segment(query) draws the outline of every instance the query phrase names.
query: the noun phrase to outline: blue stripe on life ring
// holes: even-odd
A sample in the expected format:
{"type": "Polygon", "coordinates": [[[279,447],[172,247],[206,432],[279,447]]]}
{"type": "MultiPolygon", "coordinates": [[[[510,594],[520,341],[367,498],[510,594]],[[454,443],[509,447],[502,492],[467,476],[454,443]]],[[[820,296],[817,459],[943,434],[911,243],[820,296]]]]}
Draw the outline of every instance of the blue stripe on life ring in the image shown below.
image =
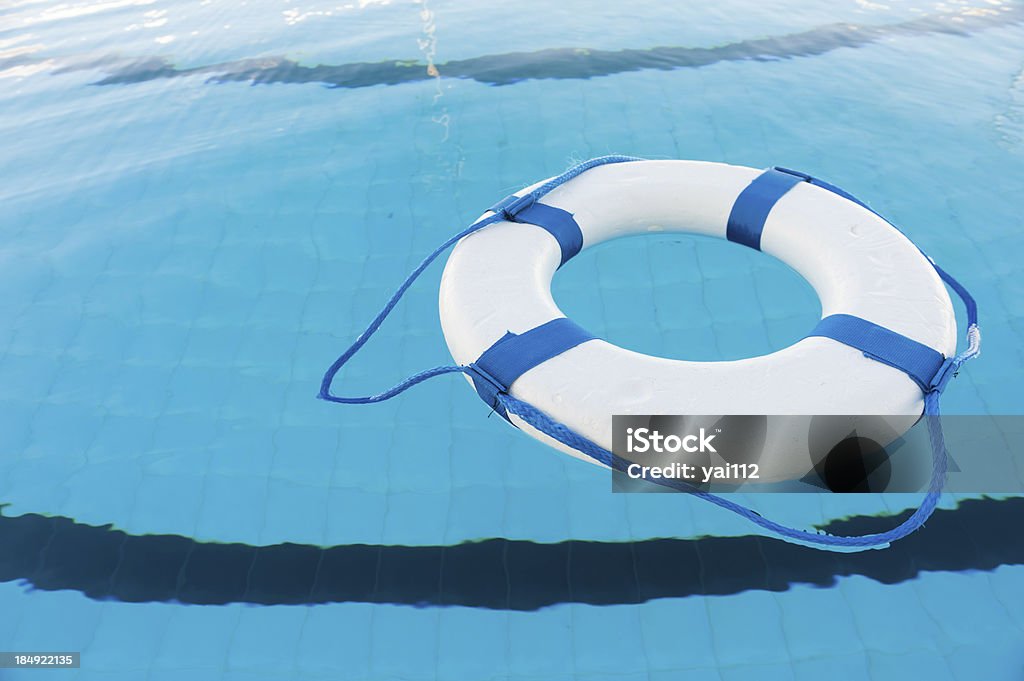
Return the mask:
{"type": "Polygon", "coordinates": [[[507,393],[513,382],[526,372],[544,362],[582,343],[595,338],[592,334],[567,318],[557,318],[521,334],[508,332],[492,345],[473,363],[468,366],[475,388],[483,401],[507,419],[507,414],[496,398],[499,393],[507,393]]]}
{"type": "Polygon", "coordinates": [[[760,250],[761,237],[767,217],[777,201],[794,186],[808,180],[803,177],[773,168],[765,171],[751,182],[738,196],[731,210],[727,225],[726,236],[728,240],[760,250]]]}

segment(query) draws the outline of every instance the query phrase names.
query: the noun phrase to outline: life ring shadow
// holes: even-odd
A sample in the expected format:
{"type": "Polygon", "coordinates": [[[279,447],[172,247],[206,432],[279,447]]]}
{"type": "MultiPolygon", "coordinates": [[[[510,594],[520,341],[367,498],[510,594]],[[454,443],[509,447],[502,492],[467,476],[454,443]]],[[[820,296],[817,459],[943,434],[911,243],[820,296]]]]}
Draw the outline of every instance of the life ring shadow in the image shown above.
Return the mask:
{"type": "MultiPolygon", "coordinates": [[[[750,590],[782,592],[799,583],[829,588],[842,576],[861,575],[887,585],[909,580],[926,571],[992,570],[1001,565],[1024,565],[1024,544],[1005,531],[1024,522],[1024,497],[999,500],[986,498],[964,501],[954,510],[938,510],[925,527],[881,552],[829,553],[762,536],[670,538],[625,542],[569,541],[546,543],[495,538],[446,546],[342,545],[327,548],[289,543],[270,546],[201,542],[178,535],[131,535],[108,526],[88,526],[67,518],[30,514],[0,519],[0,582],[22,581],[38,591],[76,590],[95,600],[216,605],[243,603],[263,605],[303,605],[350,602],[528,611],[565,603],[604,605],[642,603],[652,599],[735,594],[750,590]]],[[[897,517],[858,516],[821,528],[833,534],[857,534],[887,530],[910,512],[897,517]]]]}

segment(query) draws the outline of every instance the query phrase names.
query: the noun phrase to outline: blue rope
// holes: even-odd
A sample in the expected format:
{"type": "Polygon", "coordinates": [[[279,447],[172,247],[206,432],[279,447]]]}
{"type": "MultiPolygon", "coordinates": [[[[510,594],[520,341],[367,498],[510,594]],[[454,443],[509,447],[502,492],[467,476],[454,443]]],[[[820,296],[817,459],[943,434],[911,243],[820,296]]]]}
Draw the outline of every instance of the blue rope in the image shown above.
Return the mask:
{"type": "MultiPolygon", "coordinates": [[[[829,549],[848,548],[861,549],[885,546],[910,534],[922,526],[934,512],[944,487],[948,464],[945,444],[939,416],[939,398],[945,385],[941,384],[925,394],[925,413],[933,455],[933,471],[928,490],[921,504],[910,517],[886,532],[855,536],[839,536],[815,533],[786,526],[765,518],[753,510],[724,497],[700,490],[681,480],[662,480],[662,484],[698,497],[745,518],[756,525],[787,539],[829,549]]],[[[430,378],[448,373],[469,373],[468,366],[444,365],[423,371],[376,395],[347,397],[332,394],[331,389],[335,376],[377,331],[410,287],[437,257],[461,239],[503,219],[502,215],[495,214],[482,219],[447,240],[426,257],[407,277],[364,331],[329,367],[322,380],[318,397],[327,401],[345,404],[370,404],[387,400],[430,378]]],[[[629,463],[547,415],[532,405],[505,393],[500,393],[497,398],[503,408],[555,440],[615,470],[625,471],[629,463]]],[[[962,285],[928,258],[938,274],[964,301],[968,317],[967,348],[950,361],[953,376],[963,363],[980,354],[981,333],[978,324],[976,302],[962,285]]],[[[597,158],[578,164],[523,196],[524,200],[532,203],[556,188],[590,169],[601,165],[643,160],[636,157],[614,155],[597,158]]],[[[871,210],[866,204],[840,190],[839,194],[871,210]]]]}
{"type": "MultiPolygon", "coordinates": [[[[789,527],[763,517],[755,511],[724,497],[700,490],[681,480],[662,479],[658,483],[695,496],[734,513],[767,530],[790,540],[830,548],[869,548],[885,546],[912,533],[923,525],[934,512],[944,486],[948,463],[944,439],[938,417],[938,392],[930,392],[925,397],[925,409],[933,455],[933,471],[927,494],[921,504],[908,519],[886,532],[854,536],[839,536],[814,533],[789,527]]],[[[498,398],[505,410],[518,416],[536,429],[563,444],[576,450],[613,469],[625,472],[630,462],[601,447],[545,414],[531,405],[503,392],[498,398]]]]}
{"type": "Polygon", "coordinates": [[[545,195],[555,188],[571,180],[590,169],[603,165],[627,162],[642,161],[642,158],[622,155],[608,155],[588,160],[575,165],[560,175],[549,180],[528,194],[534,201],[545,195]]]}
{"type": "Polygon", "coordinates": [[[318,397],[327,401],[344,404],[369,404],[386,400],[403,392],[414,385],[437,375],[464,370],[458,366],[441,366],[426,370],[377,395],[369,396],[346,397],[333,395],[331,389],[334,378],[340,370],[366,343],[376,332],[409,288],[428,266],[443,252],[459,240],[504,218],[498,215],[493,215],[479,221],[447,240],[424,259],[403,282],[374,319],[355,341],[332,364],[326,372],[322,380],[318,397]]]}
{"type": "MultiPolygon", "coordinates": [[[[495,214],[482,219],[445,241],[431,253],[410,273],[378,314],[356,340],[330,366],[323,377],[318,395],[319,399],[342,404],[368,404],[384,401],[401,393],[413,386],[434,376],[464,370],[456,366],[440,366],[424,371],[377,395],[348,397],[331,394],[332,383],[336,375],[366,343],[376,332],[411,286],[431,263],[442,253],[463,238],[505,218],[501,215],[495,214]]],[[[592,159],[576,165],[528,193],[523,198],[531,203],[542,197],[554,189],[589,169],[602,165],[643,160],[639,158],[619,155],[610,155],[592,159]]]]}

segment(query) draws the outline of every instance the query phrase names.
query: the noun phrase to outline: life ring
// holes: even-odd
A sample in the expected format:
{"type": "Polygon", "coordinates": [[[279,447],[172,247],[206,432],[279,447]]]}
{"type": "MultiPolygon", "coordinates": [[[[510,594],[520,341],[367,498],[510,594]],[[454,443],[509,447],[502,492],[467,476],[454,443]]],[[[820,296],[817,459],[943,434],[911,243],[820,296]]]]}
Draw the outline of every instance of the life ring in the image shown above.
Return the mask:
{"type": "MultiPolygon", "coordinates": [[[[799,173],[693,161],[641,161],[598,166],[547,192],[542,203],[521,200],[542,182],[515,193],[483,217],[495,215],[494,223],[461,239],[450,255],[442,277],[439,300],[441,326],[452,356],[459,365],[476,366],[506,340],[550,328],[556,337],[569,329],[570,340],[504,384],[480,370],[469,378],[481,396],[504,390],[602,447],[612,450],[612,415],[627,414],[873,414],[903,417],[904,430],[921,415],[929,382],[955,351],[957,330],[952,302],[931,261],[896,228],[850,196],[799,173]],[[821,300],[823,323],[804,339],[772,354],[731,361],[699,362],[663,358],[630,351],[580,331],[553,301],[550,286],[555,271],[578,251],[615,238],[654,232],[681,232],[725,238],[757,248],[785,262],[808,281],[821,300]],[[857,332],[889,334],[925,359],[926,368],[914,369],[837,339],[848,319],[862,322],[857,332]]],[[[772,464],[776,479],[800,475],[802,463],[792,464],[786,453],[793,441],[781,438],[772,464]]],[[[522,431],[572,456],[593,461],[511,414],[503,414],[522,431]]]]}

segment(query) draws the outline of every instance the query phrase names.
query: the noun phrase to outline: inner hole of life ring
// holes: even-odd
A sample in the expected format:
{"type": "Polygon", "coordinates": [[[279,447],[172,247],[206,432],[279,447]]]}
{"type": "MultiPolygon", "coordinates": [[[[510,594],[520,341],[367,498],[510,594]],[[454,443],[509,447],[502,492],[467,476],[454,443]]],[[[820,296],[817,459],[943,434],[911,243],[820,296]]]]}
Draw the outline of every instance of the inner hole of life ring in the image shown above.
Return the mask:
{"type": "MultiPolygon", "coordinates": [[[[784,348],[802,339],[821,317],[821,306],[815,290],[797,271],[770,255],[725,240],[699,235],[662,232],[618,238],[586,249],[557,271],[552,282],[552,294],[560,309],[575,322],[611,343],[645,354],[692,361],[723,361],[767,354],[784,348]]],[[[892,471],[884,445],[859,437],[846,438],[820,451],[826,454],[809,465],[814,485],[836,492],[871,492],[886,489],[892,471]]],[[[764,429],[763,417],[742,417],[752,422],[739,431],[753,436],[764,429]]],[[[736,451],[758,451],[757,445],[736,451]]]]}
{"type": "Polygon", "coordinates": [[[569,318],[608,342],[637,352],[672,359],[696,361],[727,361],[768,354],[782,349],[802,339],[821,318],[821,304],[815,291],[801,275],[778,259],[756,250],[723,239],[682,233],[654,232],[611,240],[583,250],[554,274],[551,291],[556,303],[569,318]]]}

